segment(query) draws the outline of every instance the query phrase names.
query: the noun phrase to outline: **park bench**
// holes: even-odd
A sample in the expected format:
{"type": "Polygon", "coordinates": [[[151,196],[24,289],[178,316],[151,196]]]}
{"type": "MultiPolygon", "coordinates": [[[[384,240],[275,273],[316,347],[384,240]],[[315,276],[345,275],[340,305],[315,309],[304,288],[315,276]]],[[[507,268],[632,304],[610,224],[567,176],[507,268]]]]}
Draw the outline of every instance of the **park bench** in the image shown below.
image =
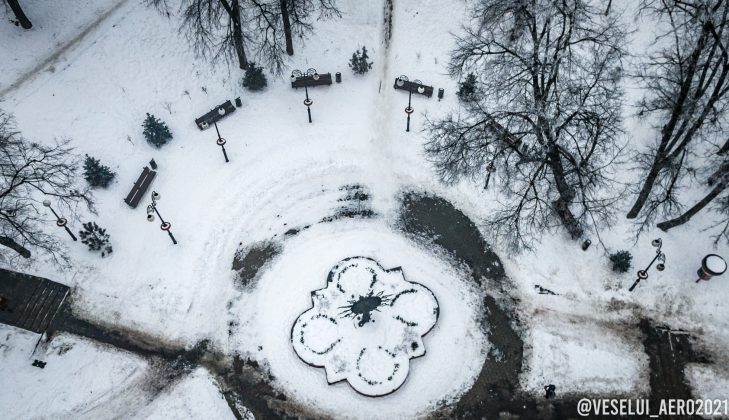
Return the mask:
{"type": "Polygon", "coordinates": [[[156,175],[156,171],[148,169],[150,167],[145,166],[141,174],[135,183],[128,195],[124,200],[131,208],[136,208],[139,202],[146,192],[156,175]]]}
{"type": "Polygon", "coordinates": [[[293,78],[291,85],[293,88],[308,87],[324,85],[332,85],[332,77],[331,73],[318,74],[318,79],[314,79],[314,75],[306,75],[306,74],[293,78]]]}
{"type": "Polygon", "coordinates": [[[394,88],[404,90],[412,93],[426,95],[424,96],[431,97],[434,90],[432,86],[428,86],[417,83],[407,80],[401,80],[397,77],[395,80],[394,88]],[[424,91],[419,93],[418,89],[419,87],[423,87],[424,91]],[[402,83],[402,86],[399,86],[398,83],[399,79],[402,83]]]}
{"type": "Polygon", "coordinates": [[[235,106],[230,102],[232,101],[228,100],[227,101],[217,106],[213,109],[207,113],[200,117],[195,120],[196,124],[201,131],[211,126],[215,123],[236,110],[235,106]]]}

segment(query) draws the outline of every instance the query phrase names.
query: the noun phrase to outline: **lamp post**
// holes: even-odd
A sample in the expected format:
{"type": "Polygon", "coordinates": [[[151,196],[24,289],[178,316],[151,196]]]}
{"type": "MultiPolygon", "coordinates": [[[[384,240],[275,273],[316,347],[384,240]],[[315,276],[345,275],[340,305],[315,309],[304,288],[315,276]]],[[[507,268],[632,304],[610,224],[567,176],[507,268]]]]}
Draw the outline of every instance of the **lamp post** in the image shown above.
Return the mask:
{"type": "MultiPolygon", "coordinates": [[[[225,162],[228,163],[229,161],[224,145],[226,144],[226,140],[225,139],[221,137],[219,130],[217,126],[217,122],[214,123],[214,124],[218,138],[215,143],[220,146],[225,159],[225,162]]],[[[222,108],[218,111],[222,110],[224,114],[225,111],[222,108]]]]}
{"type": "MultiPolygon", "coordinates": [[[[311,80],[318,81],[320,77],[317,71],[313,68],[309,68],[304,76],[301,71],[297,69],[292,71],[291,78],[292,83],[297,81],[300,77],[311,77],[311,80]]],[[[305,85],[305,99],[303,103],[307,108],[308,119],[309,123],[312,123],[311,108],[310,108],[314,101],[310,99],[308,93],[308,86],[305,85]]]]}
{"type": "MultiPolygon", "coordinates": [[[[413,90],[407,89],[409,94],[408,99],[408,104],[404,110],[407,116],[406,128],[406,132],[410,132],[410,122],[411,114],[415,111],[411,104],[413,90]]],[[[421,81],[417,79],[410,83],[417,85],[416,89],[418,94],[425,94],[425,86],[423,86],[421,81]]],[[[400,75],[396,80],[396,84],[397,88],[402,88],[409,79],[404,75],[400,75]]]]}
{"type": "Polygon", "coordinates": [[[166,231],[174,244],[177,244],[177,242],[171,231],[171,223],[165,221],[162,217],[157,208],[157,201],[162,197],[154,190],[151,195],[152,204],[148,205],[147,210],[147,220],[150,222],[154,222],[155,218],[153,213],[156,213],[159,218],[161,223],[160,228],[162,231],[166,231]]]}
{"type": "Polygon", "coordinates": [[[51,206],[51,200],[44,200],[43,203],[44,206],[49,208],[56,218],[57,218],[56,225],[65,229],[72,239],[73,241],[77,241],[76,236],[72,232],[67,225],[67,219],[60,217],[51,206]]]}
{"type": "Polygon", "coordinates": [[[639,282],[648,278],[648,271],[655,261],[660,261],[656,266],[657,271],[662,271],[665,269],[665,265],[666,255],[661,251],[662,243],[661,238],[657,238],[652,241],[652,245],[656,248],[656,255],[644,270],[639,270],[637,273],[637,278],[633,284],[628,290],[632,292],[639,282]]]}

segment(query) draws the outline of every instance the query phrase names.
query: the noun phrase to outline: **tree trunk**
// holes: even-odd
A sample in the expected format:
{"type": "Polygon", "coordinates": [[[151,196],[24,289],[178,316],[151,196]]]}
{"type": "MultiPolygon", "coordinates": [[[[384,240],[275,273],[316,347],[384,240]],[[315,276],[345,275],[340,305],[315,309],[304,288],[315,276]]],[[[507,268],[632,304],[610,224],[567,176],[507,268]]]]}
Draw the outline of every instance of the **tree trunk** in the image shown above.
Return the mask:
{"type": "Polygon", "coordinates": [[[281,14],[283,22],[283,26],[285,37],[286,47],[286,51],[289,56],[294,55],[291,29],[291,26],[288,9],[287,0],[280,0],[280,4],[281,14]]]}
{"type": "Polygon", "coordinates": [[[721,147],[717,153],[718,155],[722,155],[727,153],[728,151],[729,153],[729,140],[727,140],[725,144],[721,147]]]}
{"type": "Polygon", "coordinates": [[[700,211],[725,189],[727,185],[726,182],[721,182],[707,195],[695,205],[683,214],[677,218],[656,224],[659,229],[666,231],[674,227],[679,226],[687,222],[696,214],[700,211]]]}
{"type": "MultiPolygon", "coordinates": [[[[662,167],[654,161],[650,171],[638,195],[634,204],[626,216],[629,219],[633,219],[637,217],[649,197],[655,182],[662,167]]],[[[659,157],[656,155],[656,162],[659,157]]]]}
{"type": "Polygon", "coordinates": [[[569,207],[571,202],[574,198],[575,194],[571,187],[567,183],[565,177],[564,170],[559,153],[555,146],[550,146],[550,150],[547,154],[559,195],[559,198],[553,202],[553,206],[556,213],[563,225],[570,235],[572,239],[578,239],[583,235],[584,231],[579,222],[577,221],[569,207]]]}
{"type": "Polygon", "coordinates": [[[23,29],[28,29],[32,28],[32,24],[23,11],[17,0],[6,0],[11,9],[15,15],[18,21],[23,29]]]}
{"type": "Polygon", "coordinates": [[[232,0],[232,10],[231,19],[233,23],[233,40],[237,56],[238,56],[239,64],[240,69],[247,69],[248,63],[245,52],[243,40],[243,35],[240,16],[240,9],[239,0],[232,0]]]}
{"type": "Polygon", "coordinates": [[[576,220],[569,207],[569,202],[565,201],[564,199],[560,198],[553,203],[554,208],[560,220],[572,239],[578,239],[583,236],[584,231],[580,223],[576,220]]]}
{"type": "Polygon", "coordinates": [[[26,259],[31,257],[31,253],[29,250],[18,243],[13,239],[9,237],[4,236],[0,236],[0,245],[5,246],[12,249],[26,259]]]}

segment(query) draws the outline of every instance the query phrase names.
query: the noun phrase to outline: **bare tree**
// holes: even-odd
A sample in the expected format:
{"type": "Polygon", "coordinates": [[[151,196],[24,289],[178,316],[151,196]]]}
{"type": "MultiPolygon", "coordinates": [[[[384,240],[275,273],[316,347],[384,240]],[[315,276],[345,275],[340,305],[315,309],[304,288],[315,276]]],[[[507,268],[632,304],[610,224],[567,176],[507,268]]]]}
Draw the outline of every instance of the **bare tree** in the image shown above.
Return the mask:
{"type": "Polygon", "coordinates": [[[25,140],[16,129],[12,117],[8,114],[0,110],[0,242],[7,250],[0,249],[0,254],[3,258],[10,259],[19,256],[30,258],[33,247],[50,256],[56,263],[67,263],[68,259],[61,243],[54,235],[45,232],[50,229],[45,210],[41,203],[45,199],[52,198],[57,208],[73,217],[82,203],[90,211],[94,211],[92,198],[88,189],[81,191],[74,189],[77,169],[81,163],[72,153],[68,140],[58,142],[50,146],[43,145],[25,140]]]}
{"type": "Polygon", "coordinates": [[[279,7],[283,25],[286,47],[286,51],[288,55],[293,55],[293,35],[304,38],[313,32],[313,21],[315,15],[317,20],[324,20],[336,17],[341,17],[341,13],[336,6],[334,0],[279,0],[279,7]]]}
{"type": "Polygon", "coordinates": [[[433,160],[440,175],[447,182],[454,182],[462,178],[488,179],[492,171],[500,174],[503,197],[500,207],[487,221],[493,232],[516,248],[529,247],[532,240],[546,230],[562,225],[574,240],[582,236],[586,227],[598,228],[610,224],[613,219],[612,205],[619,195],[614,187],[612,168],[622,148],[618,140],[621,134],[621,80],[624,52],[620,46],[627,34],[615,13],[606,16],[603,10],[581,0],[539,0],[526,2],[517,0],[480,0],[472,8],[472,24],[465,28],[465,35],[457,38],[457,47],[452,54],[450,72],[456,76],[472,72],[480,76],[478,91],[459,116],[450,115],[440,120],[428,120],[426,131],[431,134],[425,150],[433,160]]]}
{"type": "MultiPolygon", "coordinates": [[[[334,0],[184,0],[180,6],[183,18],[181,29],[191,43],[195,52],[201,56],[210,58],[214,61],[222,58],[227,60],[236,55],[240,69],[246,69],[251,58],[271,69],[274,74],[280,74],[283,70],[285,54],[293,55],[293,35],[303,37],[311,33],[313,27],[312,18],[322,19],[340,15],[334,4],[334,0]]],[[[148,0],[146,1],[168,15],[171,7],[166,0],[148,0]]]]}
{"type": "Polygon", "coordinates": [[[248,25],[250,29],[252,43],[256,46],[256,59],[269,67],[274,74],[281,74],[284,64],[284,54],[291,56],[294,52],[293,47],[293,36],[303,39],[310,35],[314,30],[313,19],[321,20],[342,16],[332,0],[247,0],[251,6],[248,10],[248,25]]]}
{"type": "MultiPolygon", "coordinates": [[[[726,191],[729,186],[729,158],[722,161],[717,170],[709,176],[707,183],[711,190],[695,204],[679,216],[674,218],[657,224],[657,227],[664,231],[681,225],[689,221],[695,215],[706,207],[714,200],[726,191]]],[[[720,203],[719,210],[726,210],[725,206],[720,203]]],[[[726,195],[721,203],[726,203],[728,198],[726,195]]]]}
{"type": "MultiPolygon", "coordinates": [[[[182,15],[183,22],[180,29],[185,35],[191,44],[196,54],[206,58],[210,58],[213,62],[223,59],[227,62],[235,56],[238,62],[239,68],[244,69],[248,68],[248,58],[246,54],[245,41],[241,8],[239,0],[183,0],[179,5],[182,15]]],[[[168,16],[170,15],[171,7],[167,0],[146,0],[146,2],[168,16]]]]}
{"type": "MultiPolygon", "coordinates": [[[[648,93],[639,105],[639,115],[652,117],[657,123],[658,136],[654,144],[647,151],[640,153],[637,160],[644,171],[644,176],[634,204],[626,216],[631,219],[639,218],[639,232],[647,225],[653,222],[657,216],[672,217],[683,208],[679,192],[695,177],[702,176],[701,168],[706,168],[709,174],[719,172],[726,162],[714,154],[729,150],[726,134],[726,109],[729,96],[729,55],[727,51],[729,2],[725,0],[675,1],[643,0],[641,13],[657,22],[657,27],[662,29],[653,51],[641,65],[643,69],[637,76],[648,93]]],[[[726,189],[726,182],[710,183],[711,191],[684,213],[668,221],[658,224],[659,228],[666,230],[686,222],[726,189]]]]}
{"type": "Polygon", "coordinates": [[[25,14],[17,0],[5,0],[14,14],[20,25],[23,29],[28,29],[32,28],[32,23],[25,14]]]}

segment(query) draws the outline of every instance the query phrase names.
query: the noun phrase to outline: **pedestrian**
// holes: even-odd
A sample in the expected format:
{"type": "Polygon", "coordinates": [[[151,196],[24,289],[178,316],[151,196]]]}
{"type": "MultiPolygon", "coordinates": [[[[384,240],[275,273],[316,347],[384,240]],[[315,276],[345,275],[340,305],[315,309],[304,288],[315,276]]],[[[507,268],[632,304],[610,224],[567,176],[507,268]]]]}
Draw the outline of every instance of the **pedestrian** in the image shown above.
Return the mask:
{"type": "Polygon", "coordinates": [[[548,399],[554,399],[556,396],[556,386],[552,384],[550,384],[544,387],[545,393],[545,398],[548,399]]]}

